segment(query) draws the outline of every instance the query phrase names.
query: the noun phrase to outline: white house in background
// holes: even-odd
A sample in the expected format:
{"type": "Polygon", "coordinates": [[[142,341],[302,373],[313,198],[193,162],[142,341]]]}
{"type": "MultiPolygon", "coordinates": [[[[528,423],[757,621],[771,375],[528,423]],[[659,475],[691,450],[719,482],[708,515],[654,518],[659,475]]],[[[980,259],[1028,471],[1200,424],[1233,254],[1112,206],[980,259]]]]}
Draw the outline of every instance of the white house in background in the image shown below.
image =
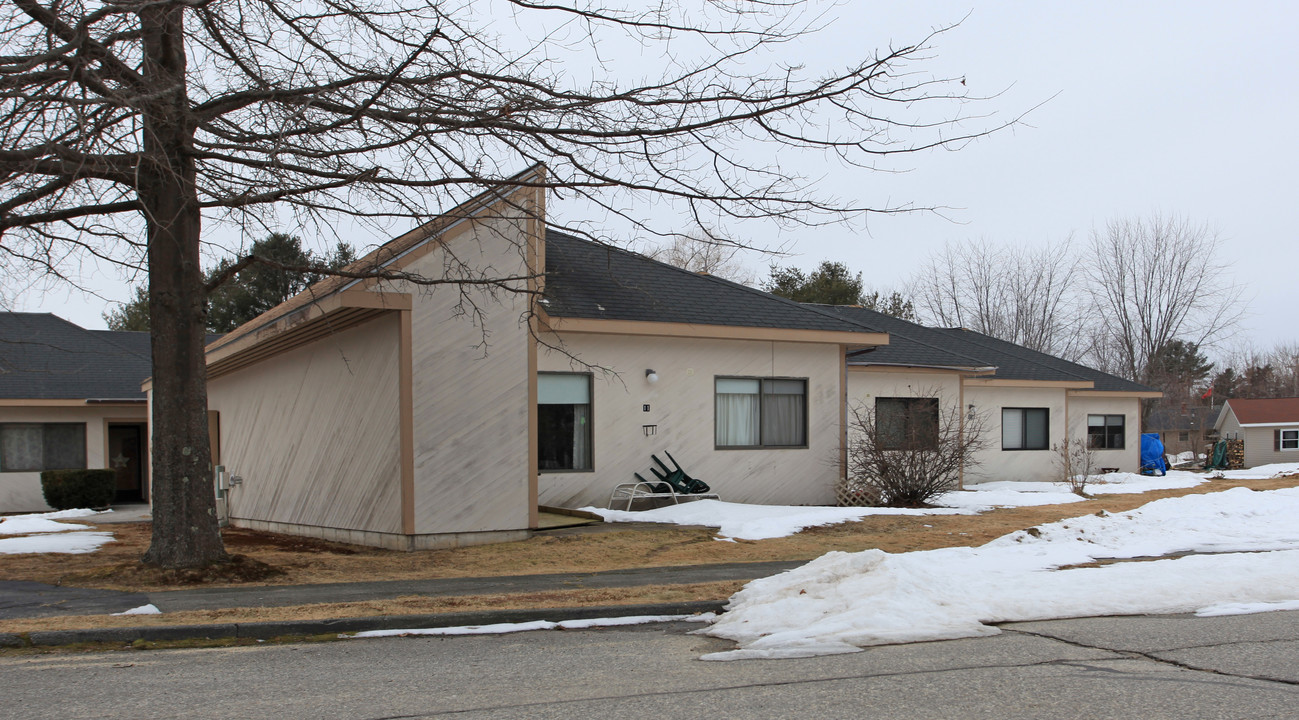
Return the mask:
{"type": "Polygon", "coordinates": [[[1299,462],[1299,398],[1255,399],[1244,399],[1234,398],[1226,400],[1214,425],[1221,439],[1240,439],[1244,441],[1244,467],[1253,467],[1266,464],[1299,462]]]}
{"type": "Polygon", "coordinates": [[[238,482],[229,492],[228,509],[234,525],[396,548],[431,548],[523,538],[536,526],[540,505],[573,508],[606,502],[613,487],[650,468],[650,455],[668,452],[727,500],[755,503],[831,504],[843,467],[848,403],[883,396],[909,397],[902,385],[938,382],[945,402],[976,404],[1001,419],[1000,477],[1041,479],[1049,463],[1038,445],[1062,437],[1067,418],[1101,419],[1093,432],[1113,465],[1136,470],[1137,399],[1150,391],[1076,366],[1050,366],[1050,358],[1029,360],[989,339],[960,332],[931,331],[956,350],[945,360],[884,362],[895,325],[882,316],[801,304],[546,228],[543,190],[526,186],[538,168],[520,175],[522,186],[484,194],[359,260],[416,275],[441,278],[449,263],[488,269],[493,277],[515,278],[494,287],[423,287],[404,281],[325,280],[208,346],[209,406],[215,432],[214,456],[238,482]]]}
{"type": "Polygon", "coordinates": [[[146,461],[148,434],[146,399],[140,385],[150,372],[150,335],[146,333],[87,330],[51,314],[0,312],[0,512],[27,512],[48,511],[40,485],[40,471],[47,469],[115,468],[118,475],[118,501],[147,500],[146,461]]]}

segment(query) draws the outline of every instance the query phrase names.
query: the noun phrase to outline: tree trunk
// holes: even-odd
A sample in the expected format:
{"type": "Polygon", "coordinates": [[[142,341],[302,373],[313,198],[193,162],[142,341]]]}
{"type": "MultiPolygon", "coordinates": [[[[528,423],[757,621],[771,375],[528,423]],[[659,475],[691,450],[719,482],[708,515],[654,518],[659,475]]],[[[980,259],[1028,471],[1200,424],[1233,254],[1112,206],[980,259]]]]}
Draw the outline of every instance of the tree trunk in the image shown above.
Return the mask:
{"type": "Polygon", "coordinates": [[[206,310],[199,244],[201,220],[192,150],[194,133],[185,86],[184,7],[160,2],[140,11],[144,56],[144,70],[148,87],[161,90],[143,101],[143,153],[138,171],[138,191],[146,212],[148,251],[153,375],[152,426],[152,541],[143,561],[166,568],[198,567],[227,560],[216,516],[208,429],[204,348],[206,310]]]}

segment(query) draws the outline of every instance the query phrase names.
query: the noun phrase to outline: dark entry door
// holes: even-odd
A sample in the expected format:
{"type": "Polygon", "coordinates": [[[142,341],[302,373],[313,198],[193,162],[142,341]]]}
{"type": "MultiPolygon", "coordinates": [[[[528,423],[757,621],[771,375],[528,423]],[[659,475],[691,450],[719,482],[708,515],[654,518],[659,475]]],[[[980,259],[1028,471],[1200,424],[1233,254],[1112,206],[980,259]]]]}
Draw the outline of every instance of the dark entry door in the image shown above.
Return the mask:
{"type": "Polygon", "coordinates": [[[117,485],[116,502],[141,502],[147,500],[143,466],[144,436],[146,426],[142,424],[113,424],[108,427],[109,450],[108,465],[117,472],[117,485]]]}

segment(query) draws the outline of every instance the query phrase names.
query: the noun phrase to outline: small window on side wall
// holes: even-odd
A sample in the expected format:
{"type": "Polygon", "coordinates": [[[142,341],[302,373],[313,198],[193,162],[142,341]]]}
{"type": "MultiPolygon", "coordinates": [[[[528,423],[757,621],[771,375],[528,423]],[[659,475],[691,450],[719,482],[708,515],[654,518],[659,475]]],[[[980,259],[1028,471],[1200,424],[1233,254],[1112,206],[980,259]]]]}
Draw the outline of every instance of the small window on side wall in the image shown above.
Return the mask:
{"type": "Polygon", "coordinates": [[[538,373],[538,462],[540,471],[584,471],[592,469],[591,375],[582,373],[538,373]]]}
{"type": "Polygon", "coordinates": [[[1278,450],[1287,451],[1299,450],[1299,429],[1282,429],[1276,431],[1277,447],[1278,450]]]}
{"type": "Polygon", "coordinates": [[[1089,447],[1093,449],[1123,449],[1125,445],[1125,415],[1104,415],[1097,414],[1088,416],[1088,431],[1089,447]]]}
{"type": "Polygon", "coordinates": [[[1002,408],[1002,450],[1048,450],[1049,426],[1049,410],[1045,408],[1002,408]]]}

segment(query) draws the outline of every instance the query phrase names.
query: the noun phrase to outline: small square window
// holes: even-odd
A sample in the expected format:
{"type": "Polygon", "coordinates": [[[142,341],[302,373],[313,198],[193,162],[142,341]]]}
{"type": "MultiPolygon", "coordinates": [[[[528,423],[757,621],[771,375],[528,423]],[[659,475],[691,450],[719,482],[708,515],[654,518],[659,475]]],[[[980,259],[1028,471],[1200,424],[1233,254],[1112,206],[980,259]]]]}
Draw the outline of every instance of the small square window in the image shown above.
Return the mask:
{"type": "Polygon", "coordinates": [[[1049,410],[1045,408],[1002,408],[1002,450],[1046,450],[1049,445],[1049,410]]]}
{"type": "Polygon", "coordinates": [[[1283,430],[1279,431],[1279,450],[1299,450],[1299,429],[1293,430],[1283,430]]]}
{"type": "Polygon", "coordinates": [[[1088,416],[1088,433],[1089,447],[1093,449],[1123,449],[1125,445],[1125,415],[1104,415],[1097,414],[1088,416]]]}
{"type": "Polygon", "coordinates": [[[916,397],[900,398],[879,397],[875,402],[875,420],[876,446],[882,450],[934,450],[938,448],[939,403],[937,398],[916,397]]]}

